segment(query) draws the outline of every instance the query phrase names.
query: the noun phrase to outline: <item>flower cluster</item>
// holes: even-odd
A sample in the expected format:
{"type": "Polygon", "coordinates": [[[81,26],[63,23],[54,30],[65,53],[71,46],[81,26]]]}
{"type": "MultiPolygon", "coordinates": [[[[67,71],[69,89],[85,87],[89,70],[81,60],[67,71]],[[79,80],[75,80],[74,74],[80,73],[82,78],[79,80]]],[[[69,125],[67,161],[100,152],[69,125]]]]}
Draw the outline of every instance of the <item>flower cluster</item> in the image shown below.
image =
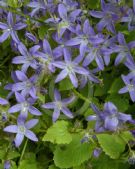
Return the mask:
{"type": "MultiPolygon", "coordinates": [[[[33,117],[42,115],[41,108],[49,109],[53,109],[52,121],[54,122],[61,116],[60,112],[71,119],[75,117],[74,110],[70,110],[70,104],[75,101],[75,96],[70,92],[63,97],[58,88],[61,83],[67,80],[73,88],[78,90],[83,89],[89,84],[101,84],[100,74],[110,65],[117,66],[122,63],[130,70],[130,74],[121,76],[125,84],[123,88],[118,91],[119,94],[129,92],[132,101],[135,102],[135,63],[133,55],[133,51],[135,46],[135,41],[130,42],[125,40],[124,33],[116,28],[119,23],[127,26],[129,31],[135,29],[134,21],[135,15],[135,0],[133,0],[133,10],[127,6],[121,6],[118,0],[106,2],[101,0],[101,11],[92,10],[85,12],[79,3],[71,0],[58,0],[54,2],[52,0],[44,1],[43,0],[37,1],[31,0],[25,7],[24,11],[27,15],[27,18],[15,14],[11,12],[4,11],[0,11],[4,18],[4,22],[0,22],[1,35],[0,36],[0,44],[10,39],[13,53],[14,51],[14,56],[12,59],[12,63],[16,69],[11,72],[12,82],[6,85],[5,89],[10,91],[6,99],[0,99],[0,104],[3,105],[9,104],[8,114],[17,113],[17,125],[10,125],[4,128],[5,133],[6,132],[16,133],[15,142],[16,147],[20,146],[25,136],[31,140],[38,141],[38,139],[35,134],[31,131],[29,129],[33,128],[39,121],[33,117]],[[46,33],[40,39],[33,30],[39,28],[40,26],[47,27],[46,33]],[[54,96],[50,96],[46,82],[50,81],[54,78],[53,90],[54,96]],[[39,107],[38,103],[39,99],[39,94],[47,90],[44,94],[47,99],[39,107]],[[31,23],[29,26],[28,22],[31,18],[31,23]],[[93,23],[90,21],[95,18],[96,18],[93,23]],[[22,37],[20,34],[21,30],[23,33],[22,37]],[[13,98],[17,99],[15,104],[13,98]],[[94,23],[96,20],[97,22],[95,27],[94,23]]],[[[129,123],[132,119],[131,115],[129,115],[119,112],[116,107],[111,101],[104,104],[104,110],[100,111],[93,103],[91,106],[96,115],[92,115],[87,118],[87,121],[96,120],[95,130],[99,132],[107,130],[115,131],[123,126],[128,121],[129,123]]],[[[18,9],[16,13],[20,13],[18,9]]]]}

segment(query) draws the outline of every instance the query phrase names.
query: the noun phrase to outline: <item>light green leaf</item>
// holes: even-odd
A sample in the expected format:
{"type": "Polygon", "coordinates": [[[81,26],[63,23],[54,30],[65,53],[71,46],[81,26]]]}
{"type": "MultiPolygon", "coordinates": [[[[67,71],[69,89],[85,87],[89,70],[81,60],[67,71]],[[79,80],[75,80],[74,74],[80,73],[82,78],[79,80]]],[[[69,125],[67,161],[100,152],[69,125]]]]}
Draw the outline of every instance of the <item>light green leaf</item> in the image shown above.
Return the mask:
{"type": "Polygon", "coordinates": [[[77,134],[75,135],[73,135],[73,139],[71,143],[62,147],[63,146],[57,146],[55,151],[54,154],[54,159],[55,165],[61,168],[68,168],[78,166],[82,164],[82,163],[90,158],[92,154],[93,149],[93,145],[90,143],[84,143],[82,144],[80,140],[82,139],[82,136],[81,136],[77,134]]]}
{"type": "Polygon", "coordinates": [[[36,161],[30,162],[32,161],[26,160],[22,160],[19,167],[17,168],[20,169],[37,169],[37,166],[36,161]]]}
{"type": "Polygon", "coordinates": [[[127,143],[129,142],[127,141],[134,140],[135,139],[131,133],[132,132],[127,131],[123,131],[125,132],[120,133],[120,137],[127,143]]]}
{"type": "Polygon", "coordinates": [[[97,135],[98,141],[99,143],[105,153],[106,154],[112,158],[113,159],[118,159],[121,153],[124,151],[126,143],[119,135],[102,134],[99,134],[97,135]]]}
{"type": "Polygon", "coordinates": [[[7,2],[9,6],[14,8],[21,7],[22,3],[18,3],[20,2],[17,0],[8,0],[7,2]]]}
{"type": "Polygon", "coordinates": [[[54,126],[52,126],[48,129],[46,134],[44,135],[43,140],[44,141],[49,141],[53,143],[60,144],[69,144],[72,140],[72,135],[69,133],[68,128],[68,122],[64,121],[57,121],[57,122],[52,125],[54,126]]]}

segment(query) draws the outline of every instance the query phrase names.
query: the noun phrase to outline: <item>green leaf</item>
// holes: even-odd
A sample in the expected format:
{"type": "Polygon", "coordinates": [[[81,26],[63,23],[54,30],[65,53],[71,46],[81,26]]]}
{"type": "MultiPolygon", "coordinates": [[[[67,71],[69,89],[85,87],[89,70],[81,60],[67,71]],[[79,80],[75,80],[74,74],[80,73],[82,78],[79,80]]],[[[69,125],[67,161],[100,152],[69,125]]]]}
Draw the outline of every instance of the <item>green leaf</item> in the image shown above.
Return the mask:
{"type": "Polygon", "coordinates": [[[57,122],[52,125],[54,126],[52,126],[48,129],[46,134],[44,135],[43,140],[44,141],[49,141],[53,143],[60,144],[69,144],[72,140],[72,136],[68,131],[68,122],[64,121],[57,121],[57,122]]]}
{"type": "Polygon", "coordinates": [[[14,151],[10,151],[8,154],[7,159],[9,160],[19,157],[20,155],[18,152],[14,151]]]}
{"type": "MultiPolygon", "coordinates": [[[[100,0],[87,0],[87,4],[90,9],[95,9],[99,7],[100,5],[100,0]]],[[[84,3],[86,3],[85,0],[84,3]]]]}
{"type": "Polygon", "coordinates": [[[82,164],[82,163],[90,158],[92,154],[93,149],[93,145],[89,143],[86,143],[82,144],[80,140],[82,139],[82,136],[81,136],[77,134],[75,135],[73,135],[73,139],[71,143],[62,147],[63,146],[57,146],[55,151],[54,154],[54,159],[55,165],[61,168],[68,168],[78,166],[82,164]]]}
{"type": "Polygon", "coordinates": [[[17,0],[8,0],[7,2],[10,7],[16,8],[21,7],[22,3],[18,3],[20,2],[17,0]]]}
{"type": "Polygon", "coordinates": [[[38,30],[38,34],[40,39],[44,39],[46,34],[47,34],[48,28],[45,24],[44,26],[40,26],[38,30]]]}
{"type": "Polygon", "coordinates": [[[123,82],[121,78],[116,78],[113,82],[110,88],[109,93],[118,93],[118,92],[123,86],[123,82]]]}
{"type": "Polygon", "coordinates": [[[86,169],[86,167],[83,163],[82,165],[74,167],[72,168],[75,169],[86,169]]]}
{"type": "Polygon", "coordinates": [[[99,134],[97,135],[98,141],[99,143],[105,153],[113,159],[118,159],[122,152],[124,151],[126,143],[119,135],[115,135],[103,134],[99,134]]]}
{"type": "Polygon", "coordinates": [[[129,168],[129,164],[124,162],[123,160],[123,164],[121,161],[117,160],[110,159],[107,155],[103,154],[102,155],[101,153],[100,158],[96,159],[95,157],[91,162],[92,166],[93,169],[127,169],[129,168]]]}
{"type": "Polygon", "coordinates": [[[24,157],[24,160],[20,161],[20,165],[19,165],[18,169],[39,169],[37,168],[36,155],[33,153],[26,153],[24,157]]]}
{"type": "Polygon", "coordinates": [[[60,169],[54,165],[50,165],[48,169],[60,169]]]}
{"type": "Polygon", "coordinates": [[[74,88],[74,87],[71,82],[69,78],[65,78],[64,80],[60,81],[59,86],[59,90],[62,91],[70,90],[74,88]]]}
{"type": "Polygon", "coordinates": [[[132,134],[130,133],[132,132],[127,131],[123,131],[125,132],[120,133],[120,137],[127,143],[129,142],[127,141],[134,140],[134,138],[132,134]]]}
{"type": "Polygon", "coordinates": [[[5,154],[6,154],[5,149],[1,148],[0,149],[0,159],[2,160],[4,158],[5,154]]]}
{"type": "Polygon", "coordinates": [[[9,169],[18,169],[15,162],[13,161],[11,161],[11,168],[9,169]]]}
{"type": "Polygon", "coordinates": [[[17,168],[20,169],[37,169],[37,166],[36,161],[30,162],[32,161],[26,160],[22,160],[19,167],[17,168]]]}

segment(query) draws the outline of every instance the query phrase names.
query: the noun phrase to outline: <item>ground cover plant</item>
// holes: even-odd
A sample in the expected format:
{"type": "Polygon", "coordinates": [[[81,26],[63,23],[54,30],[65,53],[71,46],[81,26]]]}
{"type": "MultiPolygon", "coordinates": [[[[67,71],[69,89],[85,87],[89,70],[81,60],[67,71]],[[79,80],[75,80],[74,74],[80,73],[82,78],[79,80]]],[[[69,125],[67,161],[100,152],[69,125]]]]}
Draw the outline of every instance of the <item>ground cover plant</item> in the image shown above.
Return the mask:
{"type": "Polygon", "coordinates": [[[135,61],[135,0],[47,0],[0,0],[0,169],[88,169],[133,169],[135,166],[135,61]]]}

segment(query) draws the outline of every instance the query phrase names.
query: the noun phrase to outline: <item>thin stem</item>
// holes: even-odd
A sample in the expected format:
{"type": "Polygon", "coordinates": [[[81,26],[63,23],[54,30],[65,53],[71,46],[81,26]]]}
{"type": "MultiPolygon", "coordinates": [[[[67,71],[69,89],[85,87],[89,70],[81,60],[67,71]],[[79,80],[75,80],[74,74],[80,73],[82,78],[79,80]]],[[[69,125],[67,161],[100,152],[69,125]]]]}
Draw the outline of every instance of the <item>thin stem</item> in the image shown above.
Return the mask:
{"type": "Polygon", "coordinates": [[[73,89],[74,94],[80,98],[81,99],[89,103],[93,102],[89,99],[85,97],[77,91],[78,90],[73,89]]]}
{"type": "Polygon", "coordinates": [[[26,148],[27,147],[28,139],[26,139],[23,149],[21,153],[20,159],[19,160],[19,165],[24,155],[26,148]]]}

